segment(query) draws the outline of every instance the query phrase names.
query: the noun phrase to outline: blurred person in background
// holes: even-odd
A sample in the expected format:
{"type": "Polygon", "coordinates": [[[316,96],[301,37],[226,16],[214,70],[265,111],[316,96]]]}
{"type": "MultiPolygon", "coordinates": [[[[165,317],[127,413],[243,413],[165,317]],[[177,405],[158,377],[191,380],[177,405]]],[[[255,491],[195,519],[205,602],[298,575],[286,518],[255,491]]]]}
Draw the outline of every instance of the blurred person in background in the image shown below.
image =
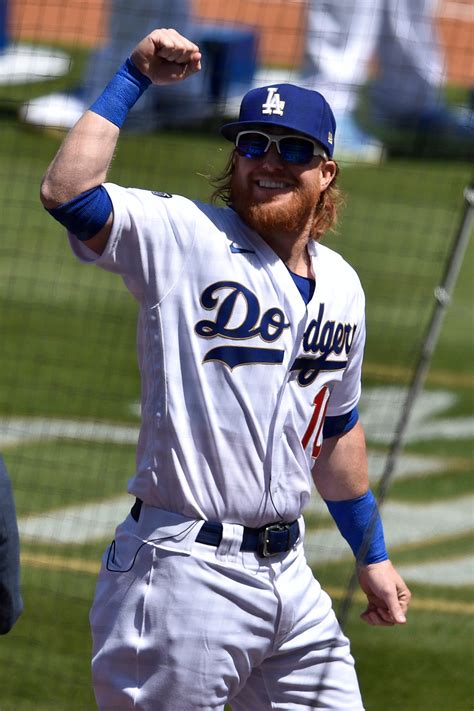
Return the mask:
{"type": "Polygon", "coordinates": [[[379,140],[363,131],[356,118],[356,111],[361,89],[367,82],[371,73],[372,61],[376,60],[375,76],[368,93],[368,111],[371,124],[414,133],[414,146],[420,150],[420,142],[430,135],[438,142],[455,140],[465,145],[474,143],[474,119],[472,110],[448,107],[445,96],[446,77],[446,62],[436,28],[437,0],[309,0],[302,84],[323,93],[334,110],[338,131],[339,158],[371,162],[377,162],[382,158],[383,146],[379,140]]]}
{"type": "MultiPolygon", "coordinates": [[[[136,0],[132,3],[125,0],[111,0],[106,44],[92,52],[87,64],[82,84],[77,91],[66,93],[55,93],[32,99],[20,108],[20,119],[26,123],[40,127],[70,130],[114,74],[117,66],[131,51],[135,45],[137,36],[144,36],[154,29],[157,15],[165,27],[177,27],[185,36],[194,36],[196,32],[191,13],[190,0],[136,0]]],[[[207,117],[210,107],[204,98],[207,77],[202,73],[193,76],[186,82],[161,89],[158,105],[155,89],[148,92],[143,101],[133,109],[127,123],[128,128],[134,130],[149,130],[171,121],[175,125],[192,124],[207,117]]]]}
{"type": "MultiPolygon", "coordinates": [[[[375,77],[370,87],[368,101],[368,123],[376,134],[380,127],[412,133],[412,142],[404,137],[404,144],[414,151],[421,151],[431,136],[439,148],[445,142],[474,146],[474,113],[466,108],[449,108],[445,100],[446,63],[436,26],[437,0],[308,0],[304,55],[299,84],[324,93],[333,108],[338,126],[339,159],[378,163],[384,155],[383,142],[362,128],[356,114],[362,89],[370,79],[375,59],[376,63],[375,77]]],[[[107,44],[91,53],[81,87],[76,92],[51,94],[30,100],[20,110],[20,117],[25,123],[42,127],[70,129],[112,76],[114,69],[133,47],[136,36],[145,35],[154,27],[154,19],[158,13],[165,26],[174,27],[203,45],[199,24],[193,20],[190,0],[139,0],[132,4],[122,0],[111,0],[107,44]]],[[[163,125],[186,126],[199,124],[213,114],[214,110],[209,84],[209,73],[202,72],[181,85],[169,87],[161,93],[159,103],[154,90],[132,111],[126,126],[130,129],[149,130],[163,125]]],[[[449,155],[449,146],[443,152],[449,155]]]]}
{"type": "Polygon", "coordinates": [[[23,606],[20,589],[19,539],[14,500],[10,480],[3,462],[0,456],[0,634],[5,634],[9,632],[22,612],[23,606]]]}

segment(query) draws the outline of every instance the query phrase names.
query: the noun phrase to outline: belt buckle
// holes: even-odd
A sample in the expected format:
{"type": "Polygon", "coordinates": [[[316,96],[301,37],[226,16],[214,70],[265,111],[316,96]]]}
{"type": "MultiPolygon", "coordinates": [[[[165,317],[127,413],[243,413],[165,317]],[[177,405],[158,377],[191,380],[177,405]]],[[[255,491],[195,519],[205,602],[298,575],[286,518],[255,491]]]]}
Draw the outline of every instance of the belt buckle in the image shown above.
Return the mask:
{"type": "Polygon", "coordinates": [[[280,555],[283,551],[270,552],[268,548],[270,541],[270,533],[273,531],[279,532],[286,531],[288,532],[290,528],[290,524],[280,523],[275,523],[267,526],[262,529],[259,534],[258,553],[260,556],[265,558],[280,555]]]}

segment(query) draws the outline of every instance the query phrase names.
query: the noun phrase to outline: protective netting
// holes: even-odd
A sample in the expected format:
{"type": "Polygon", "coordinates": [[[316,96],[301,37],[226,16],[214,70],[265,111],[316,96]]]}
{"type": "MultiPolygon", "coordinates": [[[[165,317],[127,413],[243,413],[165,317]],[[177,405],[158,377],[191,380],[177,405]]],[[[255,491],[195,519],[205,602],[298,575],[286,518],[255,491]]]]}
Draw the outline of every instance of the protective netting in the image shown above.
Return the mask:
{"type": "MultiPolygon", "coordinates": [[[[112,182],[207,199],[211,191],[208,178],[222,170],[230,147],[218,134],[219,123],[236,115],[242,94],[251,86],[295,82],[330,94],[338,124],[335,150],[345,202],[335,234],[327,234],[324,242],[344,255],[358,272],[366,293],[368,336],[360,411],[368,439],[370,477],[374,487],[384,471],[440,293],[436,293],[453,250],[471,177],[474,137],[472,106],[474,79],[473,7],[471,2],[317,2],[270,0],[139,2],[0,0],[0,167],[2,232],[0,243],[0,450],[13,486],[21,541],[24,612],[9,636],[0,641],[1,709],[94,709],[89,673],[90,642],[87,617],[102,550],[132,503],[125,486],[133,471],[139,416],[140,386],[135,354],[136,306],[118,277],[79,265],[70,254],[62,228],[44,212],[38,198],[40,179],[66,133],[140,39],[154,27],[174,27],[199,43],[203,51],[203,73],[175,90],[153,88],[132,111],[111,169],[112,182]]],[[[472,248],[465,257],[424,388],[417,393],[383,508],[386,537],[394,562],[435,620],[457,602],[465,614],[465,585],[473,585],[471,483],[473,418],[472,409],[472,248]]],[[[316,493],[307,511],[307,558],[336,602],[345,598],[353,566],[351,554],[316,493]]],[[[411,697],[393,692],[388,709],[468,708],[467,686],[451,683],[455,670],[436,691],[439,707],[417,688],[411,697]]],[[[360,671],[368,709],[381,708],[384,691],[375,679],[379,676],[368,632],[357,622],[350,631],[361,654],[360,671]]],[[[436,662],[425,670],[424,689],[436,678],[436,662]]],[[[357,612],[364,608],[357,595],[352,605],[357,612]]]]}

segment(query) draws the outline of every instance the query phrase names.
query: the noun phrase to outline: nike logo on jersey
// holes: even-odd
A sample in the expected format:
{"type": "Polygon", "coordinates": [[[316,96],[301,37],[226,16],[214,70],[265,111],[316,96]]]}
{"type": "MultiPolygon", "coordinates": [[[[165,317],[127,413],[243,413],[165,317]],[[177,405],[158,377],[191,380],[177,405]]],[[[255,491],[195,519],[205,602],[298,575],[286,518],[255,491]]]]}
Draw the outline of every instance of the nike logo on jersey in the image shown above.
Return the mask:
{"type": "Polygon", "coordinates": [[[255,254],[255,252],[256,251],[241,247],[234,242],[232,242],[230,246],[230,251],[233,253],[239,254],[248,253],[255,254]]]}

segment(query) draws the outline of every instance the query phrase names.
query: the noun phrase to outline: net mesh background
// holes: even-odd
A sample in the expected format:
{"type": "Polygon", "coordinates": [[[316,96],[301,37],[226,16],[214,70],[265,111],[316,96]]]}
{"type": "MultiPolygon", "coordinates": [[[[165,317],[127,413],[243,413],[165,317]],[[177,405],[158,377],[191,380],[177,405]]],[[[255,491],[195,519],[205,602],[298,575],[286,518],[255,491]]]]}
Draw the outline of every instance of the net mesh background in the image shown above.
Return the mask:
{"type": "MultiPolygon", "coordinates": [[[[103,1],[0,0],[0,300],[0,452],[12,481],[21,538],[23,613],[12,632],[0,641],[1,709],[92,709],[88,614],[102,551],[133,502],[125,492],[132,473],[139,420],[140,387],[135,352],[137,307],[118,277],[77,264],[71,254],[62,228],[47,215],[39,201],[40,179],[65,134],[64,126],[39,126],[25,120],[25,109],[36,99],[66,94],[80,100],[92,88],[84,86],[90,62],[108,61],[110,45],[117,41],[131,50],[142,35],[132,34],[132,26],[161,26],[160,11],[171,12],[167,2],[107,3],[103,1]]],[[[401,137],[390,125],[377,127],[387,152],[376,165],[341,159],[340,183],[346,202],[335,234],[327,234],[324,243],[343,254],[358,271],[366,293],[368,335],[360,412],[367,434],[371,480],[375,490],[396,432],[436,303],[435,294],[451,254],[464,208],[464,192],[472,176],[467,150],[430,152],[419,136],[401,137]]],[[[394,561],[417,593],[414,605],[434,616],[429,630],[458,604],[462,620],[473,581],[472,532],[472,390],[473,384],[472,249],[468,247],[425,385],[411,413],[406,445],[396,467],[383,508],[387,540],[394,561]]],[[[304,0],[236,0],[232,3],[197,0],[191,4],[174,2],[173,13],[182,12],[182,25],[204,39],[204,87],[191,102],[184,95],[167,98],[159,126],[150,126],[139,117],[121,136],[110,174],[112,182],[208,199],[211,192],[208,178],[223,169],[230,147],[218,134],[219,123],[235,115],[242,92],[253,85],[298,80],[303,64],[309,10],[304,0]]],[[[474,83],[473,4],[447,1],[437,4],[435,23],[446,62],[446,102],[470,110],[474,83]]],[[[354,560],[315,493],[307,512],[307,558],[336,603],[344,599],[354,560]]],[[[360,672],[368,709],[379,708],[377,679],[379,659],[366,664],[362,658],[360,672]]],[[[394,698],[389,709],[448,708],[428,696],[394,698]]],[[[361,87],[358,116],[367,118],[370,81],[377,71],[377,56],[373,56],[366,86],[361,87]]],[[[351,627],[356,649],[369,647],[354,621],[351,627]]],[[[357,594],[353,602],[355,620],[364,606],[357,594]]],[[[100,68],[112,76],[117,64],[100,68]]],[[[461,696],[452,708],[467,708],[461,696]]]]}

